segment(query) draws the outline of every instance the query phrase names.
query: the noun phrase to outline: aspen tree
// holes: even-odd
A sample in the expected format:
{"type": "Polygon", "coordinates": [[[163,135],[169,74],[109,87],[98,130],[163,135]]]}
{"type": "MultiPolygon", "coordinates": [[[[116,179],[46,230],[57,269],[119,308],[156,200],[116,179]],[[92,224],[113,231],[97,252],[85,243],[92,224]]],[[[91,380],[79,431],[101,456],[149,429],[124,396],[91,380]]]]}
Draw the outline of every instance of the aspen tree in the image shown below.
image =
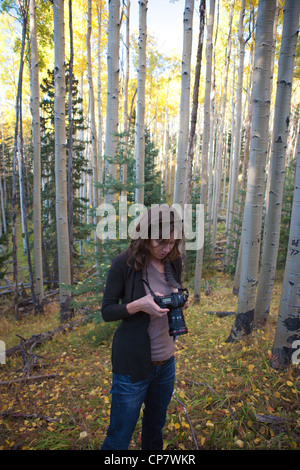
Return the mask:
{"type": "Polygon", "coordinates": [[[181,83],[180,114],[179,135],[177,153],[177,165],[175,177],[174,193],[173,202],[177,204],[184,204],[184,199],[185,184],[187,169],[187,155],[188,149],[189,127],[190,97],[190,78],[191,58],[192,44],[193,20],[194,0],[186,0],[183,18],[183,45],[182,60],[181,83]]]}
{"type": "Polygon", "coordinates": [[[295,56],[298,33],[300,3],[296,0],[286,0],[284,10],[283,30],[279,60],[273,134],[273,145],[270,163],[269,176],[270,180],[269,185],[267,209],[264,230],[262,259],[257,293],[257,297],[254,320],[255,324],[262,326],[266,323],[269,313],[275,275],[279,242],[282,203],[286,157],[286,153],[289,130],[291,97],[295,56]]]}
{"type": "Polygon", "coordinates": [[[30,0],[30,31],[31,53],[31,102],[32,122],[33,144],[33,222],[34,244],[34,260],[35,272],[36,294],[36,308],[41,309],[44,295],[43,290],[43,277],[42,254],[42,240],[41,217],[41,165],[40,160],[41,156],[40,127],[40,122],[39,105],[40,101],[39,84],[38,44],[37,43],[36,16],[36,7],[35,0],[30,0]]]}
{"type": "Polygon", "coordinates": [[[146,73],[146,53],[147,31],[147,0],[139,0],[139,25],[138,54],[138,76],[137,95],[136,128],[136,183],[137,185],[135,199],[135,203],[144,204],[144,179],[145,157],[145,95],[146,73]]]}
{"type": "MultiPolygon", "coordinates": [[[[97,105],[98,129],[97,127],[98,143],[97,147],[98,153],[98,180],[102,185],[103,181],[103,128],[102,105],[102,94],[101,71],[101,50],[102,22],[102,14],[103,6],[101,1],[99,6],[98,4],[97,7],[98,35],[97,54],[97,60],[98,64],[97,71],[97,105]]],[[[99,203],[102,199],[102,192],[100,189],[99,194],[99,203]]]]}
{"type": "MultiPolygon", "coordinates": [[[[224,140],[224,132],[226,109],[228,77],[231,53],[231,45],[233,13],[235,0],[233,0],[230,5],[229,20],[229,28],[227,42],[224,71],[224,84],[222,94],[222,104],[220,112],[218,135],[216,149],[215,178],[214,191],[212,205],[212,240],[211,242],[213,250],[216,244],[217,231],[218,211],[220,200],[222,173],[223,142],[224,140]]],[[[243,8],[243,0],[242,0],[241,9],[243,8]]]]}
{"type": "Polygon", "coordinates": [[[54,31],[54,46],[55,56],[54,79],[55,90],[54,101],[54,117],[55,139],[55,173],[56,195],[56,214],[57,236],[58,262],[60,289],[60,318],[62,322],[68,319],[69,315],[69,308],[70,292],[69,287],[71,283],[69,243],[67,200],[66,150],[65,99],[66,99],[65,78],[65,48],[64,25],[64,0],[54,0],[53,5],[54,31]]]}
{"type": "MultiPolygon", "coordinates": [[[[230,245],[230,237],[232,237],[233,225],[233,219],[236,212],[237,189],[238,185],[238,174],[240,162],[242,127],[242,103],[243,83],[244,67],[245,47],[246,41],[243,36],[243,30],[245,11],[245,0],[241,0],[238,34],[239,46],[239,59],[236,92],[236,108],[235,123],[233,131],[234,135],[232,136],[233,142],[233,146],[232,161],[230,170],[230,188],[228,200],[228,206],[226,222],[227,238],[227,245],[230,245]]],[[[227,257],[230,257],[230,248],[227,248],[227,257]]]]}
{"type": "Polygon", "coordinates": [[[260,0],[258,7],[256,29],[253,87],[253,110],[251,130],[251,142],[247,186],[244,215],[242,242],[242,257],[239,294],[237,315],[227,342],[238,340],[251,332],[254,317],[255,297],[257,285],[262,221],[262,212],[265,188],[265,169],[268,150],[269,130],[271,70],[273,35],[273,26],[275,15],[275,1],[260,0]]]}
{"type": "Polygon", "coordinates": [[[93,86],[92,64],[91,43],[92,21],[92,0],[88,0],[87,30],[86,38],[87,56],[87,70],[88,74],[89,94],[89,105],[90,117],[91,129],[92,151],[93,184],[93,188],[92,191],[93,195],[92,202],[94,207],[97,208],[99,203],[98,189],[94,183],[98,183],[98,142],[96,125],[95,112],[94,85],[93,86]]]}
{"type": "Polygon", "coordinates": [[[71,284],[73,284],[74,268],[74,255],[74,232],[73,201],[73,123],[72,100],[73,78],[73,58],[74,54],[73,39],[73,29],[72,6],[72,1],[74,0],[69,0],[69,23],[70,45],[69,74],[68,106],[69,135],[68,136],[68,171],[67,186],[68,208],[68,221],[70,256],[70,264],[71,284]]]}
{"type": "MultiPolygon", "coordinates": [[[[109,8],[108,31],[107,56],[107,93],[106,116],[105,156],[111,159],[115,157],[117,146],[117,137],[119,121],[119,51],[120,29],[120,0],[109,0],[108,6],[109,8]]],[[[106,182],[109,176],[116,178],[117,176],[117,165],[111,161],[108,165],[108,171],[106,174],[106,182]]],[[[106,191],[105,198],[105,202],[111,203],[116,199],[116,195],[111,191],[106,191]]]]}
{"type": "MultiPolygon", "coordinates": [[[[13,170],[12,193],[12,240],[13,270],[14,292],[14,310],[16,319],[21,320],[18,305],[18,277],[17,254],[17,206],[17,190],[16,186],[17,170],[17,157],[20,163],[22,159],[22,165],[19,164],[19,175],[22,179],[24,175],[23,168],[23,146],[19,139],[23,140],[22,133],[22,90],[24,61],[24,55],[26,40],[26,33],[28,18],[29,5],[20,3],[20,11],[23,19],[22,30],[22,37],[19,72],[16,102],[16,112],[14,142],[13,170]]],[[[21,210],[23,214],[25,206],[24,199],[22,196],[22,189],[23,191],[22,181],[20,181],[20,200],[21,210]]],[[[31,281],[32,279],[29,245],[27,242],[27,253],[28,257],[31,281]]],[[[35,302],[33,284],[31,283],[33,305],[35,306],[35,302]]],[[[28,234],[26,229],[25,235],[28,241],[28,234]]]]}
{"type": "MultiPolygon", "coordinates": [[[[204,33],[206,1],[205,0],[201,0],[199,8],[200,17],[198,42],[196,64],[194,82],[190,129],[189,133],[188,150],[187,171],[186,176],[184,198],[184,204],[190,204],[193,184],[193,167],[195,144],[197,119],[199,95],[199,87],[201,71],[202,57],[204,33]]],[[[181,252],[183,269],[185,267],[186,253],[186,241],[184,237],[181,246],[181,252]]]]}
{"type": "MultiPolygon", "coordinates": [[[[126,13],[126,38],[125,42],[126,52],[126,62],[124,84],[124,131],[125,135],[124,137],[125,149],[128,149],[129,135],[130,123],[128,109],[129,111],[128,92],[129,83],[130,63],[130,8],[131,4],[130,0],[127,0],[126,13]]],[[[122,194],[124,197],[127,193],[127,189],[126,185],[127,179],[127,163],[125,162],[122,166],[122,180],[123,186],[122,194]]],[[[123,213],[122,216],[126,216],[123,213]]]]}
{"type": "MultiPolygon", "coordinates": [[[[213,41],[213,30],[215,11],[215,0],[211,0],[208,18],[207,27],[206,59],[206,80],[204,104],[204,113],[203,136],[202,143],[201,166],[201,188],[200,203],[204,205],[204,212],[206,216],[207,192],[208,159],[209,142],[210,138],[210,121],[211,97],[212,63],[213,41]]],[[[194,284],[194,302],[199,302],[200,300],[201,283],[203,259],[203,247],[197,251],[194,284]]]]}
{"type": "Polygon", "coordinates": [[[300,298],[299,294],[300,288],[300,190],[300,134],[298,134],[298,153],[295,182],[290,229],[289,240],[280,304],[276,330],[272,351],[271,360],[271,364],[274,368],[279,369],[285,368],[293,362],[293,353],[297,356],[296,352],[300,346],[300,298]]]}
{"type": "Polygon", "coordinates": [[[193,168],[194,152],[196,132],[197,116],[198,109],[199,87],[201,71],[202,57],[204,34],[205,18],[206,2],[205,0],[201,0],[199,8],[200,17],[199,30],[198,43],[197,54],[197,58],[195,72],[193,95],[190,130],[189,135],[188,150],[187,176],[185,184],[185,189],[184,200],[185,204],[189,204],[191,199],[191,194],[193,183],[193,168]]]}
{"type": "MultiPolygon", "coordinates": [[[[94,86],[93,82],[92,65],[91,39],[92,27],[92,0],[88,0],[87,30],[86,38],[87,54],[87,67],[88,73],[89,95],[89,102],[90,120],[92,147],[92,196],[92,204],[95,209],[97,208],[100,202],[99,197],[99,190],[97,186],[99,182],[99,169],[98,146],[98,141],[96,124],[95,109],[94,86]]],[[[99,240],[97,239],[96,230],[94,232],[96,267],[97,273],[99,268],[98,264],[99,240]]],[[[94,224],[96,227],[97,221],[96,216],[94,214],[94,224]]]]}

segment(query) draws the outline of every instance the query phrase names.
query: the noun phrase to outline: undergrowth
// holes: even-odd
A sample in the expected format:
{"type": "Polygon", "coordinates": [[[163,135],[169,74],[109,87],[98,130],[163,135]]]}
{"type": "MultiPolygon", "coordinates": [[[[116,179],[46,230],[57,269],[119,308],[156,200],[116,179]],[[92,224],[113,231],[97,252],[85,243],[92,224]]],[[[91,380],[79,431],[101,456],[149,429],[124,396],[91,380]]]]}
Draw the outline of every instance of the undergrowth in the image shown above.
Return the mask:
{"type": "MultiPolygon", "coordinates": [[[[275,370],[268,364],[274,337],[279,299],[280,285],[275,285],[273,305],[268,323],[264,329],[255,331],[244,341],[233,344],[225,343],[235,318],[231,315],[221,318],[210,312],[221,310],[232,311],[236,309],[237,298],[232,295],[232,280],[227,274],[212,278],[213,288],[209,296],[202,295],[200,306],[192,305],[185,313],[189,334],[179,338],[176,344],[176,359],[177,369],[176,386],[168,411],[164,434],[164,449],[205,449],[209,450],[230,449],[300,449],[300,420],[299,401],[300,381],[299,366],[294,366],[282,371],[275,370]]],[[[110,360],[112,335],[116,325],[94,322],[88,322],[66,333],[57,335],[34,350],[39,356],[39,364],[34,374],[57,374],[53,377],[39,381],[13,382],[23,375],[23,362],[20,356],[7,358],[5,365],[0,365],[0,382],[10,381],[10,385],[1,385],[0,420],[0,449],[62,450],[99,449],[104,439],[109,421],[111,366],[110,360]]],[[[5,339],[8,348],[18,343],[16,333],[28,339],[33,334],[55,329],[59,323],[58,304],[54,302],[46,307],[44,314],[38,317],[29,316],[18,322],[5,316],[1,319],[0,338],[5,339]]],[[[141,419],[139,420],[130,448],[140,450],[141,419]]]]}

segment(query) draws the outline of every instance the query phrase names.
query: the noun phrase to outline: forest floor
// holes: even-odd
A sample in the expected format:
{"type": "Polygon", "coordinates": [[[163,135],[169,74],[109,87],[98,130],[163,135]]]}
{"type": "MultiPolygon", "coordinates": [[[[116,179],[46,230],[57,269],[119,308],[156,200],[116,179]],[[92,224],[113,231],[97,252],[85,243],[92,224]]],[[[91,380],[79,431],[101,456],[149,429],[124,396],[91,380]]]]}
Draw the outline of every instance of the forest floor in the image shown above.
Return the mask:
{"type": "MultiPolygon", "coordinates": [[[[187,450],[300,449],[300,366],[294,366],[282,371],[273,370],[269,362],[275,330],[281,286],[280,282],[276,282],[270,319],[264,329],[256,330],[244,341],[233,344],[225,343],[234,321],[234,315],[220,317],[209,312],[236,310],[237,297],[232,294],[232,277],[220,273],[211,276],[211,293],[207,297],[203,294],[200,305],[192,305],[185,313],[189,334],[178,338],[176,356],[177,372],[176,387],[168,411],[164,434],[164,449],[187,450]]],[[[21,356],[8,357],[5,364],[0,365],[0,449],[64,450],[99,449],[104,439],[109,422],[111,367],[110,359],[112,334],[116,325],[100,323],[90,321],[64,333],[56,334],[51,340],[35,348],[33,352],[39,355],[39,364],[31,375],[54,374],[42,380],[18,381],[23,375],[23,362],[21,356]]],[[[18,322],[2,311],[0,326],[0,339],[5,338],[7,349],[18,344],[17,334],[27,339],[34,334],[50,331],[59,326],[59,307],[56,299],[46,305],[44,314],[37,316],[29,315],[18,322]]],[[[129,449],[140,449],[141,418],[140,418],[129,449]]]]}

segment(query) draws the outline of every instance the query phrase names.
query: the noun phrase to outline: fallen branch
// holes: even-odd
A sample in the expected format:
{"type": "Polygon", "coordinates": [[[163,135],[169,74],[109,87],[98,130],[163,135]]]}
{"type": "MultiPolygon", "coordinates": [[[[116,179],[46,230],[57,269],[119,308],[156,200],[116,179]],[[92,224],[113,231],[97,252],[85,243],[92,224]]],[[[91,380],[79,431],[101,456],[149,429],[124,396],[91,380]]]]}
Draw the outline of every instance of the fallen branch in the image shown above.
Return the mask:
{"type": "MultiPolygon", "coordinates": [[[[55,335],[59,333],[64,333],[69,330],[71,330],[75,327],[82,323],[86,318],[81,318],[72,322],[67,325],[61,325],[54,330],[43,333],[33,335],[32,337],[25,341],[24,340],[23,346],[27,349],[33,345],[35,346],[42,343],[50,340],[55,335]]],[[[11,348],[6,351],[6,357],[9,357],[15,354],[21,354],[22,349],[20,344],[11,348]]]]}
{"type": "Polygon", "coordinates": [[[32,376],[24,377],[17,379],[16,379],[9,381],[2,381],[0,382],[0,386],[3,385],[10,385],[14,383],[26,382],[29,381],[42,380],[55,377],[59,374],[48,374],[44,375],[44,374],[42,375],[32,376]]]}
{"type": "Polygon", "coordinates": [[[206,311],[206,313],[211,315],[215,315],[221,318],[223,317],[232,315],[236,315],[236,312],[234,311],[206,311]]]}
{"type": "Polygon", "coordinates": [[[194,433],[193,427],[188,415],[187,409],[184,403],[179,400],[175,395],[176,391],[176,384],[172,395],[175,400],[183,407],[185,412],[186,418],[188,422],[193,439],[196,451],[197,450],[199,450],[198,444],[194,433]]]}
{"type": "Polygon", "coordinates": [[[38,365],[44,369],[42,364],[37,354],[33,354],[32,351],[35,345],[35,343],[32,344],[28,353],[25,348],[24,345],[26,341],[23,337],[19,336],[21,335],[15,334],[21,339],[20,344],[20,353],[23,359],[24,366],[23,371],[23,376],[28,378],[31,374],[34,368],[38,366],[38,365]]]}
{"type": "Polygon", "coordinates": [[[58,419],[48,417],[48,416],[38,414],[34,413],[28,413],[14,412],[10,410],[5,410],[7,411],[0,412],[0,416],[3,417],[9,417],[27,419],[39,419],[43,420],[47,422],[56,422],[57,420],[58,419]]]}
{"type": "Polygon", "coordinates": [[[270,415],[256,414],[256,418],[258,422],[260,422],[270,424],[296,424],[296,420],[289,420],[278,416],[272,415],[270,415]]]}
{"type": "Polygon", "coordinates": [[[190,383],[194,385],[203,386],[204,386],[210,389],[211,392],[219,396],[219,395],[208,383],[204,382],[196,382],[192,380],[188,379],[184,379],[184,381],[190,383]]]}

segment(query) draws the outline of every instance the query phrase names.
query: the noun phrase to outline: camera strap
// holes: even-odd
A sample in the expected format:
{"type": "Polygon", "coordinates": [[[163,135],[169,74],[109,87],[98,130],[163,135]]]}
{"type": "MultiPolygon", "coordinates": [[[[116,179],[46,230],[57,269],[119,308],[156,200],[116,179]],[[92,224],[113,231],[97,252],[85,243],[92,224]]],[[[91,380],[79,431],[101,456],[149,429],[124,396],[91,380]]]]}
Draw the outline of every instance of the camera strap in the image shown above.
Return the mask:
{"type": "Polygon", "coordinates": [[[155,294],[152,289],[149,282],[148,275],[148,273],[147,266],[145,271],[146,273],[146,279],[147,280],[143,279],[142,280],[147,286],[149,290],[151,295],[153,296],[151,297],[155,297],[155,294]]]}
{"type": "MultiPolygon", "coordinates": [[[[181,289],[181,285],[176,281],[171,271],[170,263],[166,261],[165,266],[165,272],[167,280],[170,282],[173,287],[177,289],[181,289]]],[[[143,279],[143,281],[147,286],[151,295],[155,298],[155,294],[152,289],[149,282],[148,275],[148,273],[147,266],[145,271],[146,273],[146,280],[143,279]]]]}
{"type": "Polygon", "coordinates": [[[181,289],[182,287],[175,279],[171,271],[171,267],[169,262],[167,261],[165,265],[166,272],[166,276],[169,282],[171,283],[174,288],[181,289]]]}

